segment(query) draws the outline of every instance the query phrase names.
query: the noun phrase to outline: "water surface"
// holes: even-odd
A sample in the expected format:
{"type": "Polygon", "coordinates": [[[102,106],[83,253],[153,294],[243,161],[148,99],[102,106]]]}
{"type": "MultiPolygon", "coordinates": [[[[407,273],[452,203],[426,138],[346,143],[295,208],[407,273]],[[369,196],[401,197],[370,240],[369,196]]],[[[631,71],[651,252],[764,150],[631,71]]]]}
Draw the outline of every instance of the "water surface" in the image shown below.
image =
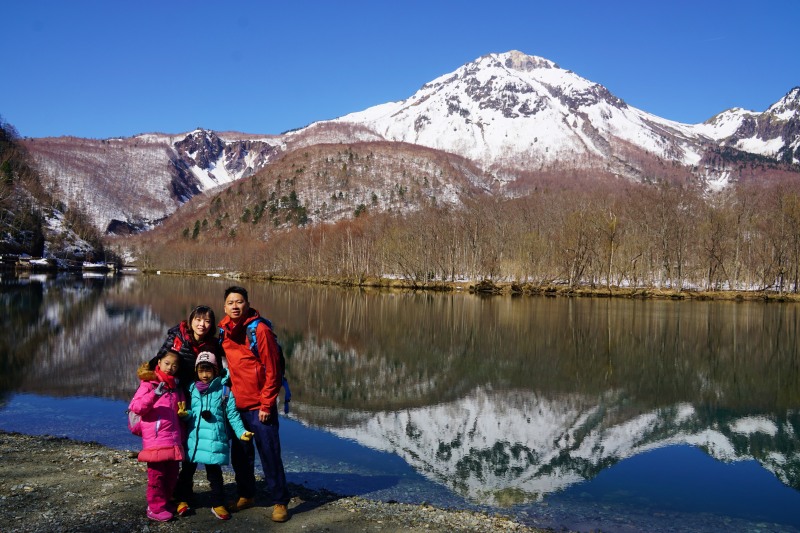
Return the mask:
{"type": "MultiPolygon", "coordinates": [[[[289,481],[374,498],[503,512],[532,525],[588,531],[800,531],[800,483],[798,306],[778,303],[689,302],[594,299],[483,297],[466,294],[395,293],[294,285],[247,283],[252,305],[273,320],[284,347],[293,394],[292,413],[280,423],[289,481]]],[[[0,285],[0,321],[6,334],[0,342],[0,428],[30,433],[64,435],[135,450],[139,442],[127,432],[122,412],[137,385],[135,368],[155,353],[167,330],[198,304],[209,304],[220,313],[226,279],[155,277],[3,279],[0,285]]]]}

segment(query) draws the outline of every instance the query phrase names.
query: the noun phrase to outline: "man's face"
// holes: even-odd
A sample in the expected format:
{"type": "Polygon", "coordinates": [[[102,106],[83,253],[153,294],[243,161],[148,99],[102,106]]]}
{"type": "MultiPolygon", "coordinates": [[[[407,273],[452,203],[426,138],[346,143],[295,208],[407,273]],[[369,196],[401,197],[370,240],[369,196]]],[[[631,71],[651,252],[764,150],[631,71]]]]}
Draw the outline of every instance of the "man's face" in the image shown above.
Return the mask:
{"type": "Polygon", "coordinates": [[[249,304],[241,294],[235,293],[231,293],[225,298],[224,311],[228,317],[236,323],[244,317],[249,309],[249,304]]]}

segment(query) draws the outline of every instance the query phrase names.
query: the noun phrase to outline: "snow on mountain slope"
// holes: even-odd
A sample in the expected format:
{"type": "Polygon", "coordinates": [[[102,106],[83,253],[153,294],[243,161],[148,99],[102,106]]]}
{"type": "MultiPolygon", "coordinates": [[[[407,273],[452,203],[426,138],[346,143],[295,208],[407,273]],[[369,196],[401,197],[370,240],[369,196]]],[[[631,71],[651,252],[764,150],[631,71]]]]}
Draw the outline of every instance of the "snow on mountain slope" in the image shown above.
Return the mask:
{"type": "Polygon", "coordinates": [[[471,159],[484,169],[603,168],[634,178],[643,171],[631,163],[631,149],[639,150],[661,160],[674,161],[691,168],[713,188],[724,187],[733,176],[727,165],[711,167],[701,161],[715,146],[724,146],[790,163],[800,163],[800,88],[794,89],[763,113],[736,108],[719,114],[705,123],[693,125],[667,120],[630,106],[612,94],[603,86],[585,79],[544,58],[511,52],[486,55],[428,83],[408,99],[384,104],[315,125],[334,123],[365,127],[388,140],[414,143],[458,154],[471,159]]]}
{"type": "Polygon", "coordinates": [[[695,126],[695,130],[704,135],[712,139],[722,140],[735,134],[740,127],[743,121],[756,117],[758,113],[740,108],[735,108],[725,111],[713,117],[704,123],[695,126]]]}
{"type": "Polygon", "coordinates": [[[590,170],[582,174],[593,177],[596,170],[637,180],[695,176],[711,189],[722,188],[737,178],[742,159],[738,150],[772,158],[781,163],[800,163],[800,86],[762,113],[733,109],[719,114],[703,124],[689,125],[667,120],[628,105],[605,88],[543,58],[512,51],[486,55],[426,84],[406,100],[382,104],[329,121],[321,121],[281,135],[269,136],[239,133],[219,133],[202,129],[179,135],[145,134],[126,139],[93,140],[70,138],[25,140],[36,162],[67,202],[83,204],[98,230],[114,232],[135,231],[152,226],[197,194],[258,172],[281,154],[320,144],[349,144],[382,141],[403,142],[461,156],[496,179],[495,194],[523,194],[530,175],[540,170],[590,170]],[[719,147],[736,149],[719,153],[719,147]]]}
{"type": "Polygon", "coordinates": [[[619,138],[660,157],[694,165],[700,158],[702,140],[691,126],[666,120],[629,106],[602,86],[561,68],[549,60],[512,51],[501,54],[490,54],[426,84],[407,100],[384,104],[342,117],[332,122],[359,124],[369,127],[388,140],[409,142],[460,154],[482,164],[484,168],[525,165],[550,166],[566,161],[587,166],[615,154],[614,142],[619,138]]]}
{"type": "Polygon", "coordinates": [[[736,108],[722,112],[704,123],[695,126],[696,131],[712,139],[721,146],[729,146],[750,153],[761,155],[790,163],[800,163],[800,87],[796,87],[762,113],[736,108]]]}
{"type": "Polygon", "coordinates": [[[275,152],[274,147],[275,142],[267,139],[257,139],[249,140],[238,138],[227,140],[211,131],[199,129],[187,134],[183,139],[170,142],[200,185],[200,189],[204,191],[226,183],[230,183],[250,174],[263,167],[275,152]]]}
{"type": "Polygon", "coordinates": [[[800,87],[795,87],[780,100],[771,106],[766,112],[772,115],[776,120],[787,121],[791,120],[797,116],[797,113],[800,109],[800,87]]]}

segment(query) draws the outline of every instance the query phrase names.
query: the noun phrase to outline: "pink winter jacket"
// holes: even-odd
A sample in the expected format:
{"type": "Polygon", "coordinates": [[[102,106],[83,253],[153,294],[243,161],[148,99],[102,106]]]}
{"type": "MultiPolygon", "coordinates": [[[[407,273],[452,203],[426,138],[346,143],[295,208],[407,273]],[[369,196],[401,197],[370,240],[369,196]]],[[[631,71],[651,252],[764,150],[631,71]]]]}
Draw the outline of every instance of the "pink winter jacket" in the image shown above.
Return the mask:
{"type": "Polygon", "coordinates": [[[180,461],[184,459],[183,446],[183,427],[177,413],[178,401],[186,401],[182,388],[169,389],[159,397],[153,392],[159,383],[158,378],[154,380],[143,380],[133,398],[130,405],[130,409],[141,416],[142,438],[143,442],[141,451],[138,456],[139,462],[156,462],[172,460],[180,461]]]}

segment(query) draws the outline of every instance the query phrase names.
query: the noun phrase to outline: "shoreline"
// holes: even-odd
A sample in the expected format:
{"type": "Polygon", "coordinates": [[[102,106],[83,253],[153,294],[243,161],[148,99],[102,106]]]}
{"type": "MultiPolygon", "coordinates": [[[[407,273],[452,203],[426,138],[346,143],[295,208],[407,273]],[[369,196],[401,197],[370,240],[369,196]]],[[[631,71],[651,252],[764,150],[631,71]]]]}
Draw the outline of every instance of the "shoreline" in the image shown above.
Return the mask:
{"type": "MultiPolygon", "coordinates": [[[[149,268],[140,270],[135,267],[125,267],[106,273],[117,275],[156,275],[214,277],[261,282],[294,283],[381,290],[447,292],[467,292],[472,294],[506,296],[582,297],[597,298],[619,298],[649,300],[746,301],[777,302],[781,303],[800,302],[800,293],[784,292],[763,289],[743,290],[704,290],[691,288],[675,289],[652,287],[608,287],[584,285],[571,286],[555,283],[540,284],[525,282],[484,280],[478,281],[422,281],[364,276],[351,278],[290,276],[236,271],[198,270],[176,270],[149,268]]],[[[20,274],[41,274],[65,272],[97,272],[92,270],[50,268],[46,269],[19,269],[7,268],[3,270],[20,274]]]]}
{"type": "Polygon", "coordinates": [[[147,269],[139,272],[143,275],[156,275],[214,277],[238,280],[249,280],[258,282],[295,283],[381,290],[448,292],[465,292],[482,295],[513,296],[616,298],[651,300],[662,300],[731,301],[736,302],[753,301],[786,303],[791,302],[800,302],[800,293],[779,292],[764,290],[711,290],[647,288],[601,287],[579,286],[574,287],[558,284],[540,284],[485,280],[477,282],[467,281],[442,281],[416,282],[407,280],[369,277],[355,278],[338,278],[296,277],[236,272],[161,270],[147,269]]]}
{"type": "MultiPolygon", "coordinates": [[[[2,469],[0,480],[0,500],[7,512],[2,530],[9,533],[65,531],[140,531],[144,532],[221,531],[241,532],[258,530],[277,531],[284,533],[310,533],[314,532],[343,533],[355,531],[433,533],[513,531],[523,533],[544,533],[551,530],[525,526],[501,515],[420,505],[393,503],[340,495],[323,489],[315,490],[291,483],[290,521],[280,524],[270,521],[271,508],[262,501],[263,481],[258,479],[258,493],[255,507],[233,514],[231,520],[223,522],[211,515],[208,499],[209,488],[201,467],[195,477],[196,507],[193,513],[164,523],[149,521],[145,515],[146,468],[138,462],[134,451],[113,449],[99,444],[46,435],[36,436],[0,430],[0,462],[2,469]]],[[[232,500],[236,489],[232,473],[224,472],[226,495],[232,500]]]]}

